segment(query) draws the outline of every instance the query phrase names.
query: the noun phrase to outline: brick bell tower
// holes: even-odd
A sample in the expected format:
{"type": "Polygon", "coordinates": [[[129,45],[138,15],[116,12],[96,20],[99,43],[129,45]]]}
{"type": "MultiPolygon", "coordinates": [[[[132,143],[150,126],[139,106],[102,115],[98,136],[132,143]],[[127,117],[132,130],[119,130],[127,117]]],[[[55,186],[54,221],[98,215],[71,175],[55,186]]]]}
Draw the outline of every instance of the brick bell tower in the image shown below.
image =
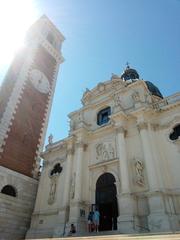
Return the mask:
{"type": "MultiPolygon", "coordinates": [[[[6,195],[10,195],[10,201],[14,197],[21,201],[21,208],[31,202],[31,209],[28,209],[29,215],[26,216],[28,220],[25,227],[21,222],[22,233],[17,236],[21,238],[28,226],[35,198],[37,183],[38,163],[39,155],[43,146],[50,111],[59,67],[63,60],[61,53],[61,45],[64,40],[63,36],[54,25],[46,16],[42,16],[39,20],[32,25],[27,34],[25,47],[17,54],[8,71],[0,90],[0,205],[1,199],[5,200],[6,195]],[[22,204],[24,192],[27,195],[26,200],[22,204]],[[7,191],[7,186],[12,188],[7,191]],[[14,196],[11,194],[14,188],[14,196]]],[[[8,227],[8,219],[6,225],[0,221],[0,226],[9,230],[13,228],[13,223],[8,227]]],[[[16,208],[9,215],[12,219],[12,213],[16,222],[16,211],[18,203],[16,202],[16,208]]],[[[7,218],[0,213],[0,219],[7,218]]],[[[15,229],[12,233],[15,240],[15,229]]],[[[18,215],[18,221],[20,222],[18,215]]]]}
{"type": "Polygon", "coordinates": [[[36,160],[43,145],[53,95],[59,66],[63,59],[59,51],[64,38],[62,35],[48,19],[47,17],[43,16],[31,27],[27,35],[27,42],[26,46],[16,57],[9,70],[1,88],[0,97],[0,165],[7,168],[30,177],[35,177],[36,173],[35,164],[36,166],[36,160]]]}

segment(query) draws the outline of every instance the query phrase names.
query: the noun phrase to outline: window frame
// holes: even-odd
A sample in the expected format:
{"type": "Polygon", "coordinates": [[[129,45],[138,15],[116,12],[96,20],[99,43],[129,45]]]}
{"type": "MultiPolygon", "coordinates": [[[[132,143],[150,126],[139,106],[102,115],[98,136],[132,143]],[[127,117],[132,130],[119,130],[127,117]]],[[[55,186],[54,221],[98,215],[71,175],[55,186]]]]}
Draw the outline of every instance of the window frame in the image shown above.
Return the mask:
{"type": "Polygon", "coordinates": [[[97,117],[97,124],[98,126],[102,126],[108,124],[109,120],[110,122],[110,117],[109,117],[111,114],[111,107],[109,106],[107,107],[106,107],[102,109],[99,111],[98,110],[97,117]]]}

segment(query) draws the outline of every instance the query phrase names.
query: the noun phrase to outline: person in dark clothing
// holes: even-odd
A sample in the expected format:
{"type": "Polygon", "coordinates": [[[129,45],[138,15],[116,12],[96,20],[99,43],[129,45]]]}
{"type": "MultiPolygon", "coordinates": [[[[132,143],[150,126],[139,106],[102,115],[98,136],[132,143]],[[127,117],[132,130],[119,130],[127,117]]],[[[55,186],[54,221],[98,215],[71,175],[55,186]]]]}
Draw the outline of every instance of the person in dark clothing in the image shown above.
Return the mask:
{"type": "Polygon", "coordinates": [[[76,228],[73,223],[72,225],[71,223],[71,227],[70,230],[69,235],[72,235],[76,233],[76,228]]]}
{"type": "Polygon", "coordinates": [[[94,212],[90,211],[88,217],[88,231],[91,232],[92,232],[93,228],[92,230],[93,218],[93,213],[94,212]]]}

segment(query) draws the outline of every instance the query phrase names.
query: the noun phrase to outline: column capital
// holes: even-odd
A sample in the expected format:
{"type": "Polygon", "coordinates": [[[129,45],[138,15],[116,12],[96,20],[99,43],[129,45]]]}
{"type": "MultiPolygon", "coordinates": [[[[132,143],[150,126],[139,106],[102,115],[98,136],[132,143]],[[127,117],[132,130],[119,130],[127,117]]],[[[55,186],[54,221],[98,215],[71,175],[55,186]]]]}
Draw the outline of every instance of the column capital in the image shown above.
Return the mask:
{"type": "Polygon", "coordinates": [[[148,129],[148,124],[145,122],[141,122],[137,124],[138,130],[140,131],[144,129],[148,129]]]}
{"type": "Polygon", "coordinates": [[[83,148],[83,149],[85,152],[88,146],[87,144],[82,141],[77,142],[75,144],[75,148],[83,148]]]}
{"type": "Polygon", "coordinates": [[[151,123],[151,125],[150,125],[152,130],[155,131],[159,130],[160,126],[160,125],[155,123],[151,123]]]}
{"type": "Polygon", "coordinates": [[[77,142],[75,144],[76,149],[77,148],[83,148],[84,147],[84,143],[81,141],[77,142]]]}
{"type": "Polygon", "coordinates": [[[121,133],[125,135],[126,129],[122,126],[117,126],[116,128],[116,132],[119,133],[121,133]]]}
{"type": "Polygon", "coordinates": [[[67,155],[73,155],[74,153],[74,148],[68,148],[67,151],[67,155]]]}

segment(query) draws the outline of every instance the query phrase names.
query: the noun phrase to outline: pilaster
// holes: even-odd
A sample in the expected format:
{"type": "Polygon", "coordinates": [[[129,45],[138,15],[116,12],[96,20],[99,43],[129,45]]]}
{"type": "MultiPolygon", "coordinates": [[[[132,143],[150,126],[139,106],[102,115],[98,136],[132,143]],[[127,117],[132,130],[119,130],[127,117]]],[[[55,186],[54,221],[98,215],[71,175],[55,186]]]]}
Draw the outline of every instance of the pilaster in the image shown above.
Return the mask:
{"type": "Polygon", "coordinates": [[[158,190],[159,186],[159,185],[156,172],[155,164],[154,162],[153,155],[150,142],[148,131],[148,124],[145,122],[139,122],[137,126],[140,134],[142,145],[144,156],[144,158],[146,166],[148,181],[149,188],[151,191],[155,191],[158,190]]]}
{"type": "Polygon", "coordinates": [[[119,161],[119,176],[121,184],[121,188],[119,194],[117,194],[118,206],[119,211],[118,224],[118,230],[124,233],[135,232],[134,229],[134,218],[133,199],[130,193],[131,192],[130,187],[129,176],[128,165],[126,145],[125,136],[126,131],[123,125],[122,124],[116,127],[117,146],[119,161]]]}
{"type": "Polygon", "coordinates": [[[121,180],[121,192],[124,193],[129,193],[130,191],[130,187],[128,171],[128,167],[127,156],[126,150],[125,133],[125,128],[122,126],[120,126],[116,128],[117,138],[118,148],[119,164],[119,176],[121,180]]]}
{"type": "Polygon", "coordinates": [[[166,213],[164,200],[162,194],[160,194],[161,185],[162,185],[160,177],[158,175],[160,174],[159,171],[154,155],[152,147],[154,143],[151,143],[151,139],[150,137],[149,130],[147,122],[139,122],[137,126],[138,127],[142,143],[143,150],[144,154],[144,158],[146,167],[146,171],[148,180],[149,190],[148,203],[149,201],[150,214],[148,217],[148,222],[150,231],[155,232],[171,231],[170,230],[171,228],[168,215],[166,213]]]}
{"type": "Polygon", "coordinates": [[[66,209],[69,206],[70,202],[70,183],[71,179],[72,165],[72,161],[74,153],[74,150],[72,145],[70,145],[69,147],[68,145],[67,154],[66,171],[65,177],[66,175],[64,186],[65,186],[64,188],[63,205],[66,209]]]}
{"type": "Polygon", "coordinates": [[[84,232],[82,231],[86,231],[86,221],[85,216],[81,216],[81,210],[84,209],[82,198],[82,183],[83,185],[82,178],[82,171],[83,159],[84,151],[86,147],[86,145],[83,141],[82,135],[76,142],[75,145],[75,160],[73,177],[71,187],[71,193],[70,208],[69,221],[69,225],[72,223],[74,223],[79,231],[84,232]]]}

